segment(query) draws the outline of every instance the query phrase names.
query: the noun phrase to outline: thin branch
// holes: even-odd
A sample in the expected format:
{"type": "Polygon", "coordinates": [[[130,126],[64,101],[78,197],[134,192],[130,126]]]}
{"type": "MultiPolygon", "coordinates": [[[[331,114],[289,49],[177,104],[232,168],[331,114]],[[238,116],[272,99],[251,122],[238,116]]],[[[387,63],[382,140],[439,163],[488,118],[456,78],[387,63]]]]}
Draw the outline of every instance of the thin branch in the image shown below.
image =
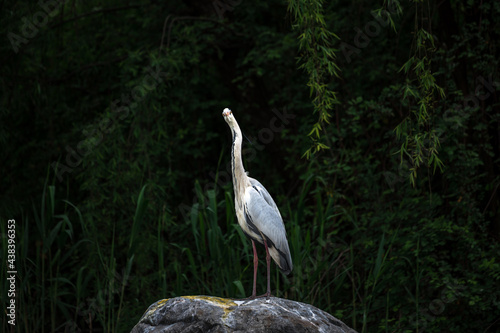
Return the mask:
{"type": "Polygon", "coordinates": [[[168,15],[165,19],[163,27],[161,41],[159,49],[159,53],[161,53],[164,41],[165,34],[166,30],[166,26],[169,19],[172,15],[168,15]]]}
{"type": "Polygon", "coordinates": [[[498,183],[493,191],[487,204],[484,209],[482,214],[484,215],[486,212],[497,191],[499,186],[500,186],[500,183],[498,183]]]}

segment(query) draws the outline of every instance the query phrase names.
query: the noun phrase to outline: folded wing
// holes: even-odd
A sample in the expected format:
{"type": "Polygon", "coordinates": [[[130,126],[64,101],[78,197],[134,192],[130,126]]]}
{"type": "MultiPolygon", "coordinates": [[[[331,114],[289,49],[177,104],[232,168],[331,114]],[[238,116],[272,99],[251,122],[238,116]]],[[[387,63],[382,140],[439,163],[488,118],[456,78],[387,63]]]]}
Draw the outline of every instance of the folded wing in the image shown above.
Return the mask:
{"type": "Polygon", "coordinates": [[[279,267],[285,274],[289,274],[293,268],[290,252],[286,236],[286,232],[282,218],[276,204],[268,192],[261,183],[254,179],[249,177],[252,186],[245,189],[245,204],[244,211],[246,221],[252,234],[249,236],[263,245],[263,238],[265,238],[268,246],[270,255],[279,267]]]}

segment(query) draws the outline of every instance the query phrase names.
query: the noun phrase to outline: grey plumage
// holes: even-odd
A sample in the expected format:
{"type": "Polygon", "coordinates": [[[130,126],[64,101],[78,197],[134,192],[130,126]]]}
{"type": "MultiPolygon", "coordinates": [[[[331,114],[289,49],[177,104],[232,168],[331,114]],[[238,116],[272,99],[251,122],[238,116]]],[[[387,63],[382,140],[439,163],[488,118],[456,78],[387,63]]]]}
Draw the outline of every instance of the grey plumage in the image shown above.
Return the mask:
{"type": "Polygon", "coordinates": [[[268,272],[268,289],[265,295],[269,297],[270,293],[269,256],[273,259],[283,273],[288,274],[292,271],[293,267],[284,224],[280,213],[276,204],[269,193],[261,183],[255,179],[248,176],[243,167],[241,155],[242,134],[238,124],[231,111],[226,108],[222,113],[232,132],[233,140],[231,151],[231,159],[233,183],[235,195],[235,208],[238,222],[243,231],[252,241],[254,253],[254,281],[252,297],[256,297],[256,281],[257,261],[254,241],[264,245],[266,249],[266,257],[268,272]]]}
{"type": "MultiPolygon", "coordinates": [[[[256,228],[268,242],[269,251],[272,258],[283,272],[288,275],[292,271],[293,266],[286,235],[285,227],[280,213],[276,204],[266,189],[255,179],[249,177],[252,187],[246,189],[245,196],[246,200],[245,215],[251,218],[256,228]]],[[[255,239],[263,245],[262,237],[255,239]]]]}

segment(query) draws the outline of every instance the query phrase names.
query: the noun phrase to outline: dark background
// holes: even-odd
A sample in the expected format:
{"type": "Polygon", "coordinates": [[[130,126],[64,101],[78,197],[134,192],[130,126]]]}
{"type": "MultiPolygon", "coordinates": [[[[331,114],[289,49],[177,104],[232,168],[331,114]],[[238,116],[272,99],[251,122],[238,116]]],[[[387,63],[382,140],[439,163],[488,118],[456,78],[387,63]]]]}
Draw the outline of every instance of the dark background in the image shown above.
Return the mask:
{"type": "MultiPolygon", "coordinates": [[[[275,295],[311,304],[331,313],[359,332],[494,332],[500,330],[500,200],[499,17],[499,1],[380,1],[229,1],[56,1],[38,2],[1,2],[0,91],[1,201],[2,260],[16,268],[16,326],[8,325],[9,316],[2,316],[3,332],[128,332],[151,303],[163,298],[197,294],[243,298],[251,292],[252,271],[251,246],[236,224],[230,175],[230,132],[220,113],[226,107],[231,108],[245,135],[244,162],[252,177],[259,179],[272,194],[283,215],[295,270],[286,278],[273,265],[271,286],[275,295]],[[16,221],[16,261],[8,262],[7,222],[10,218],[16,221]]],[[[265,267],[261,261],[258,279],[259,292],[265,292],[265,267]]],[[[2,282],[2,305],[7,309],[9,284],[2,282]]],[[[2,265],[1,280],[6,281],[8,269],[2,265]]]]}

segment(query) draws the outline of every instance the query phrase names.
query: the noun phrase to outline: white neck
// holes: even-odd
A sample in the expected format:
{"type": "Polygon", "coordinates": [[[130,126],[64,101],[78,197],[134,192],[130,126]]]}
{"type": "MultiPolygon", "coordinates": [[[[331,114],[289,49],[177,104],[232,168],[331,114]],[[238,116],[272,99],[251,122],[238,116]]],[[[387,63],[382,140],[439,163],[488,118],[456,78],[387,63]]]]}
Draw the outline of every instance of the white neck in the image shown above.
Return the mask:
{"type": "MultiPolygon", "coordinates": [[[[232,171],[233,183],[235,194],[235,201],[238,201],[238,198],[242,198],[244,189],[247,185],[249,181],[243,166],[241,153],[242,141],[242,133],[236,121],[235,120],[231,127],[233,141],[232,145],[231,154],[231,161],[232,171]],[[242,195],[238,195],[239,192],[242,195]]],[[[240,203],[236,202],[239,207],[240,203]]]]}

